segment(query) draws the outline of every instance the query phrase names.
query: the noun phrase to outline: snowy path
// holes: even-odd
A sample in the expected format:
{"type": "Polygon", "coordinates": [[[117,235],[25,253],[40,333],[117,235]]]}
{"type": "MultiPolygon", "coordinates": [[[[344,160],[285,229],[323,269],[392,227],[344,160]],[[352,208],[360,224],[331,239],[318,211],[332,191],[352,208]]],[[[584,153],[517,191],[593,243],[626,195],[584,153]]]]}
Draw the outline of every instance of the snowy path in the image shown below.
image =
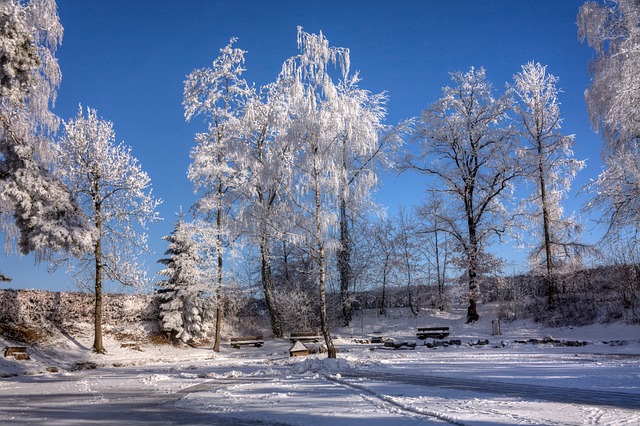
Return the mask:
{"type": "Polygon", "coordinates": [[[221,368],[202,364],[177,369],[165,366],[143,366],[98,369],[47,376],[26,376],[2,381],[0,391],[0,423],[10,425],[158,424],[269,425],[360,425],[364,426],[438,424],[478,425],[499,423],[564,425],[583,424],[631,425],[640,423],[640,393],[570,388],[426,375],[413,371],[409,374],[401,373],[388,366],[384,372],[357,368],[317,369],[327,364],[322,360],[309,360],[300,365],[266,365],[245,364],[242,372],[225,368],[227,374],[214,373],[221,368]]]}
{"type": "Polygon", "coordinates": [[[86,372],[54,378],[34,377],[30,380],[22,379],[20,384],[14,384],[10,390],[5,386],[0,396],[0,424],[5,425],[114,425],[142,425],[155,424],[172,425],[195,424],[238,425],[261,424],[255,421],[245,421],[235,418],[228,418],[222,415],[213,416],[209,413],[176,409],[175,403],[189,391],[172,392],[148,386],[158,375],[150,371],[148,375],[132,375],[126,372],[86,372]],[[212,424],[212,416],[216,420],[212,424]]]}
{"type": "Polygon", "coordinates": [[[471,378],[456,378],[436,376],[422,376],[394,373],[387,371],[382,375],[378,373],[359,371],[342,372],[341,377],[366,379],[379,381],[381,380],[411,385],[481,392],[513,397],[561,403],[603,406],[640,410],[640,394],[586,389],[565,388],[527,384],[511,383],[491,381],[475,380],[471,378]]]}
{"type": "MultiPolygon", "coordinates": [[[[518,343],[527,339],[547,337],[549,330],[526,322],[504,325],[504,336],[490,338],[490,343],[482,346],[471,344],[485,338],[490,324],[463,325],[439,316],[433,322],[448,325],[463,344],[436,348],[418,345],[414,350],[385,350],[381,345],[363,344],[352,337],[337,338],[339,359],[330,360],[321,355],[296,358],[288,357],[289,339],[269,339],[263,347],[238,350],[226,346],[216,355],[210,349],[144,344],[139,352],[121,346],[119,341],[108,341],[108,355],[90,353],[91,336],[30,348],[31,360],[21,361],[0,357],[0,424],[5,425],[241,425],[386,426],[450,424],[480,426],[497,424],[520,425],[640,425],[640,327],[618,324],[552,330],[557,339],[590,341],[587,346],[573,347],[518,343]],[[98,367],[93,370],[76,370],[77,365],[98,367]],[[50,367],[56,367],[59,373],[51,373],[50,367]]],[[[409,323],[403,318],[382,327],[377,316],[369,332],[380,329],[400,341],[413,339],[416,326],[430,323],[424,317],[409,323]]],[[[0,347],[11,345],[0,338],[0,347]]]]}

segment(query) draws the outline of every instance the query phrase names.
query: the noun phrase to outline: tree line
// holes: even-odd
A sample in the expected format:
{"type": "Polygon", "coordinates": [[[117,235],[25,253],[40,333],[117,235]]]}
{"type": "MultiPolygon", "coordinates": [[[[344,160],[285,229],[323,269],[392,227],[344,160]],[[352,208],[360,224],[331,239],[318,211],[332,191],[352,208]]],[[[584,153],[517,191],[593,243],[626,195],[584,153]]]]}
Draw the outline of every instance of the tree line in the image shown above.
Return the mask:
{"type": "MultiPolygon", "coordinates": [[[[183,107],[186,120],[202,119],[206,130],[196,134],[188,174],[197,197],[188,222],[181,212],[172,233],[164,238],[169,245],[157,285],[161,295],[163,328],[177,340],[188,341],[209,332],[202,324],[215,317],[214,350],[220,349],[224,301],[231,282],[245,280],[249,288],[259,281],[274,337],[282,337],[286,327],[300,318],[281,306],[294,300],[300,312],[316,316],[330,357],[336,357],[330,331],[331,309],[335,309],[343,326],[351,322],[355,291],[366,282],[378,282],[383,292],[391,283],[406,282],[409,306],[417,314],[421,283],[436,282],[438,308],[446,307],[445,287],[448,277],[458,276],[466,283],[467,322],[477,321],[482,282],[505,266],[503,260],[489,249],[496,241],[523,229],[531,236],[531,268],[544,276],[548,310],[557,308],[558,275],[579,264],[590,248],[580,241],[581,222],[563,212],[562,203],[584,162],[573,157],[574,136],[562,134],[558,78],[537,62],[526,63],[501,93],[494,88],[483,68],[451,73],[451,84],[420,115],[393,126],[385,124],[387,97],[361,89],[359,73],[350,69],[350,49],[332,46],[324,35],[297,30],[298,54],[286,60],[272,82],[260,87],[245,81],[245,53],[232,38],[209,67],[193,70],[184,83],[183,107]],[[429,184],[424,203],[391,219],[376,208],[372,198],[382,170],[423,174],[429,184]]],[[[63,36],[54,0],[4,1],[0,7],[1,58],[0,207],[5,235],[22,254],[32,252],[55,265],[67,264],[78,282],[92,282],[95,293],[95,351],[104,352],[101,336],[101,299],[103,278],[134,286],[148,281],[137,258],[146,248],[145,226],[159,220],[149,178],[125,144],[116,142],[113,126],[90,108],[79,108],[78,116],[63,123],[62,136],[54,138],[61,121],[48,110],[61,79],[54,53],[63,36]]],[[[639,90],[637,68],[640,52],[637,0],[620,0],[603,3],[587,2],[578,11],[579,37],[593,47],[592,82],[585,95],[593,126],[603,134],[606,170],[586,188],[593,195],[585,208],[604,212],[608,244],[623,244],[633,252],[637,227],[639,90]]]]}

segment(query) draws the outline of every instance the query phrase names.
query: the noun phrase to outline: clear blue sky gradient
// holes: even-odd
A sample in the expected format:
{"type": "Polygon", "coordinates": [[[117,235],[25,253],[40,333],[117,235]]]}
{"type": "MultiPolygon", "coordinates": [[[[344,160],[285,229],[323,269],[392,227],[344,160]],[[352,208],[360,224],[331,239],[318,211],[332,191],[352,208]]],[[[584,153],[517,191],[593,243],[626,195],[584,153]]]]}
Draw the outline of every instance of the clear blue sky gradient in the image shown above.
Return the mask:
{"type": "MultiPolygon", "coordinates": [[[[583,200],[574,196],[578,189],[599,174],[601,139],[590,128],[583,95],[589,81],[588,64],[593,52],[577,38],[576,15],[583,0],[459,0],[385,1],[377,0],[301,1],[260,1],[58,0],[60,19],[65,31],[58,55],[63,78],[54,112],[66,121],[76,115],[79,103],[97,109],[99,116],[114,123],[117,138],[133,148],[133,153],[151,177],[154,193],[164,201],[159,210],[164,221],[149,228],[149,244],[154,253],[145,259],[151,277],[160,269],[156,262],[167,248],[161,237],[171,232],[179,208],[188,209],[196,199],[186,175],[194,133],[203,129],[200,118],[186,124],[181,103],[184,79],[194,69],[209,66],[231,37],[238,37],[237,46],[246,50],[246,79],[261,86],[274,80],[284,60],[297,53],[296,27],[300,25],[309,33],[323,32],[333,46],[350,48],[352,69],[360,71],[362,87],[373,92],[386,91],[389,95],[387,125],[415,116],[441,96],[441,88],[450,84],[449,72],[483,66],[497,90],[502,91],[521,65],[533,60],[548,65],[548,71],[560,78],[563,131],[576,136],[575,156],[589,161],[576,180],[565,210],[579,210],[583,200]]],[[[75,290],[64,270],[48,275],[45,265],[35,266],[33,258],[10,255],[0,260],[0,270],[13,278],[13,282],[0,284],[4,288],[30,288],[62,291],[75,290]]],[[[393,212],[400,204],[409,208],[424,199],[425,177],[410,173],[398,177],[394,173],[385,175],[375,199],[393,212]]],[[[524,267],[525,253],[516,254],[509,244],[500,253],[524,267]]]]}

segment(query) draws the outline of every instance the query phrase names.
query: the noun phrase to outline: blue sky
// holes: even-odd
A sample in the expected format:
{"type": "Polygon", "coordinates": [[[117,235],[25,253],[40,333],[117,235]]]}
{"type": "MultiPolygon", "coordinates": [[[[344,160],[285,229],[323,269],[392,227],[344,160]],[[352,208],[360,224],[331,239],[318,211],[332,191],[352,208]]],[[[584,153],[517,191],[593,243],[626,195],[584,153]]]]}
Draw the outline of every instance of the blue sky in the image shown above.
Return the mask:
{"type": "MultiPolygon", "coordinates": [[[[133,148],[133,153],[151,177],[154,194],[165,201],[158,210],[165,220],[149,229],[150,248],[155,252],[145,260],[151,277],[160,269],[156,261],[167,247],[160,237],[170,233],[180,206],[187,210],[195,200],[186,174],[194,133],[202,129],[199,118],[188,124],[183,120],[182,93],[184,78],[194,69],[208,66],[232,37],[239,37],[236,45],[246,51],[246,79],[261,86],[274,80],[284,60],[297,53],[296,28],[299,24],[308,32],[323,32],[333,46],[350,48],[352,70],[360,70],[360,86],[372,92],[386,91],[389,95],[387,125],[415,116],[440,97],[442,87],[450,84],[449,72],[484,66],[496,89],[501,91],[523,64],[533,60],[548,65],[548,71],[560,78],[563,131],[576,136],[575,156],[588,160],[587,167],[579,175],[565,209],[579,210],[582,200],[574,196],[576,191],[600,172],[600,137],[591,130],[582,93],[589,83],[588,64],[593,52],[578,40],[575,21],[582,0],[431,0],[249,1],[81,0],[58,0],[60,19],[65,31],[58,55],[63,78],[54,112],[67,121],[76,115],[79,103],[96,109],[101,117],[113,122],[117,138],[133,148]]],[[[75,289],[64,271],[48,275],[45,265],[35,266],[32,257],[11,256],[0,259],[0,270],[14,279],[8,287],[62,291],[75,289]]],[[[398,177],[394,174],[385,175],[375,200],[394,211],[400,204],[408,208],[423,200],[425,177],[410,173],[398,177]]],[[[513,255],[513,248],[505,247],[517,261],[526,255],[513,255]]]]}

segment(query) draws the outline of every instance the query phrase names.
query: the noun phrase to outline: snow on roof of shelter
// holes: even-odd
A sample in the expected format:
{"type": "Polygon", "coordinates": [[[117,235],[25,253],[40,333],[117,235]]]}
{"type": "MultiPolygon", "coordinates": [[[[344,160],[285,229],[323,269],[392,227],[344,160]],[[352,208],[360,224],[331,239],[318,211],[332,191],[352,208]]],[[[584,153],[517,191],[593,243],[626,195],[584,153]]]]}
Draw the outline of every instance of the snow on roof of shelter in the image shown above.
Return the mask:
{"type": "Polygon", "coordinates": [[[297,340],[296,341],[292,347],[291,346],[290,352],[305,351],[309,349],[301,342],[297,340]]]}

